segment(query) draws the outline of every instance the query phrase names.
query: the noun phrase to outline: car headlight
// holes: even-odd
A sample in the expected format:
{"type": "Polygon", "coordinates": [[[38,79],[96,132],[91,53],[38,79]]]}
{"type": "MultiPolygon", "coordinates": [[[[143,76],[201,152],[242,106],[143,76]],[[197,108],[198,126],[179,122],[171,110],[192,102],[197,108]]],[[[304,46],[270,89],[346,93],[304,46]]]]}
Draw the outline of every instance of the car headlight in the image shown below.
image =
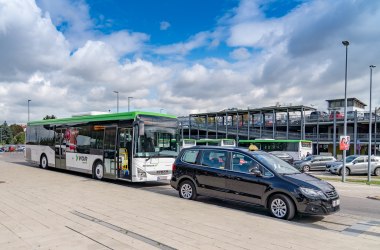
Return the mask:
{"type": "Polygon", "coordinates": [[[313,189],[306,188],[300,187],[300,190],[302,194],[309,198],[315,199],[316,198],[324,198],[322,199],[326,198],[325,194],[322,191],[313,189]]]}

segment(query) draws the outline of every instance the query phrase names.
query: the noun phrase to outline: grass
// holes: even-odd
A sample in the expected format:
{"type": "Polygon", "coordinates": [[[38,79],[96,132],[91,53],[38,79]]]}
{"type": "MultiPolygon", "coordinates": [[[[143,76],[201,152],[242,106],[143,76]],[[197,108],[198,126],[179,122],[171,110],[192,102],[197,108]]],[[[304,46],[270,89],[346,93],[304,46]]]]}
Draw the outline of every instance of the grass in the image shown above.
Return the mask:
{"type": "MultiPolygon", "coordinates": [[[[366,178],[364,179],[346,177],[346,182],[359,183],[361,183],[369,185],[380,185],[380,179],[371,177],[371,182],[368,182],[366,178]]],[[[329,181],[341,181],[341,176],[333,177],[318,176],[318,178],[329,181]]]]}

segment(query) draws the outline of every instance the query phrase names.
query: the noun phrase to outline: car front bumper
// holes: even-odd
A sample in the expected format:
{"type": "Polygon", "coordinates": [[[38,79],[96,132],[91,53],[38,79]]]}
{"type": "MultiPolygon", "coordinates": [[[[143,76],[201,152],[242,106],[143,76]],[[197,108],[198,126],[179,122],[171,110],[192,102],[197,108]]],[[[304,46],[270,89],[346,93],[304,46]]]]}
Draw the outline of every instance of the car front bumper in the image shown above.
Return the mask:
{"type": "Polygon", "coordinates": [[[337,198],[325,201],[321,200],[310,200],[306,199],[303,203],[299,205],[298,210],[299,212],[303,214],[314,215],[326,215],[334,213],[339,211],[340,209],[340,200],[338,196],[337,198]]]}

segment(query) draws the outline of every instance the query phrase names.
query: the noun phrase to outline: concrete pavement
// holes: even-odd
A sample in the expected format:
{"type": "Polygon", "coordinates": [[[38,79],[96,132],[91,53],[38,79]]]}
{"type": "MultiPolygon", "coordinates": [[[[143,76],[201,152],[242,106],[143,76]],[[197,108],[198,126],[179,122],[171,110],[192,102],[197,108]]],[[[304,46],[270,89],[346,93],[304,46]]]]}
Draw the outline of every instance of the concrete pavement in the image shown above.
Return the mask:
{"type": "MultiPolygon", "coordinates": [[[[34,167],[6,162],[0,160],[0,249],[168,249],[378,249],[380,245],[380,225],[369,225],[372,234],[349,234],[345,232],[323,230],[304,226],[299,223],[278,220],[252,212],[243,211],[201,202],[187,201],[179,198],[134,188],[137,184],[118,185],[113,183],[96,181],[86,177],[55,171],[47,171],[34,167]]],[[[358,184],[334,183],[339,192],[362,196],[378,194],[380,187],[357,187],[358,184]]]]}

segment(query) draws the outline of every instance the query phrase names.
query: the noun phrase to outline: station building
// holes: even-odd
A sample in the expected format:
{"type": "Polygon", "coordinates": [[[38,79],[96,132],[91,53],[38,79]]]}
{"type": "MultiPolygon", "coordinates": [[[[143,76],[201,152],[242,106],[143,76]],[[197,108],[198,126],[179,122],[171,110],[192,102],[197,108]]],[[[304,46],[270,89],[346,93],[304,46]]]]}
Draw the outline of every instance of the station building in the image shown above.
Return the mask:
{"type": "MultiPolygon", "coordinates": [[[[344,99],[335,99],[331,100],[327,100],[327,111],[319,111],[313,107],[302,105],[279,105],[250,109],[251,108],[244,109],[232,108],[219,111],[193,114],[179,118],[182,138],[201,139],[208,138],[212,139],[231,138],[236,140],[249,139],[296,139],[311,140],[313,143],[313,154],[329,153],[339,158],[342,153],[339,149],[339,137],[344,134],[344,99]]],[[[347,135],[350,136],[350,150],[347,154],[367,154],[369,138],[369,111],[365,111],[366,104],[356,98],[347,98],[347,135]]],[[[372,153],[376,144],[377,154],[379,151],[380,138],[377,133],[380,122],[380,109],[375,109],[372,113],[372,153]]]]}

